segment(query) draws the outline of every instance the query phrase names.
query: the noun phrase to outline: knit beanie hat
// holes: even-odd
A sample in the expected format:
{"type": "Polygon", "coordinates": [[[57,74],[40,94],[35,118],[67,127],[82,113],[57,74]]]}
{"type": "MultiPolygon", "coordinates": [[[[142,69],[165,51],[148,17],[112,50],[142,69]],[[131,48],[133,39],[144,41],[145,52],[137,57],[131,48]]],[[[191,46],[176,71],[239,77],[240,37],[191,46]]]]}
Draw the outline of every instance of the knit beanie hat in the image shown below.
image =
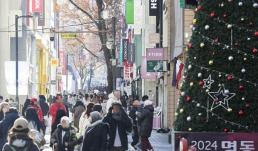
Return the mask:
{"type": "Polygon", "coordinates": [[[102,119],[102,118],[101,114],[97,111],[94,111],[90,113],[90,116],[92,120],[91,123],[93,123],[97,121],[102,119]]]}

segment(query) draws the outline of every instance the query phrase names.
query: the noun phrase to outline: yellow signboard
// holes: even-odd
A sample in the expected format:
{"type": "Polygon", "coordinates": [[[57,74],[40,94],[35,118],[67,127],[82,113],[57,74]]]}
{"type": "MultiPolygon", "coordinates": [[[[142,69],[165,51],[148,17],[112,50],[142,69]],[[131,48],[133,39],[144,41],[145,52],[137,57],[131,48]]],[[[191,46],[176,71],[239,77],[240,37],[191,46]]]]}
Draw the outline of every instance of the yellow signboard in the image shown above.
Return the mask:
{"type": "Polygon", "coordinates": [[[72,39],[76,38],[76,33],[62,33],[61,36],[63,39],[72,39]]]}
{"type": "Polygon", "coordinates": [[[56,58],[52,58],[51,61],[51,66],[53,67],[57,67],[58,65],[58,59],[56,58]]]}

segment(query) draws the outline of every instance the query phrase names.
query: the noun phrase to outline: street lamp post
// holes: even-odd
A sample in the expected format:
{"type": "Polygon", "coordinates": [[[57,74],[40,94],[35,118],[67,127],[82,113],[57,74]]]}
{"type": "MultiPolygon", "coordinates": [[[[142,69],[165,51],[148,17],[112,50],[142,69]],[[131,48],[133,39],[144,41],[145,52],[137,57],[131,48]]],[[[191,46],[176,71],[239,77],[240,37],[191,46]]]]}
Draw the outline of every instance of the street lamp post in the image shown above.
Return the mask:
{"type": "Polygon", "coordinates": [[[15,34],[16,38],[15,36],[16,42],[16,101],[18,105],[18,110],[19,108],[19,95],[18,97],[19,93],[18,95],[19,88],[18,90],[19,83],[18,79],[19,81],[18,75],[19,77],[18,71],[19,73],[18,60],[19,55],[18,52],[18,43],[19,45],[18,38],[18,22],[20,18],[30,18],[34,16],[21,16],[15,15],[15,34]]]}

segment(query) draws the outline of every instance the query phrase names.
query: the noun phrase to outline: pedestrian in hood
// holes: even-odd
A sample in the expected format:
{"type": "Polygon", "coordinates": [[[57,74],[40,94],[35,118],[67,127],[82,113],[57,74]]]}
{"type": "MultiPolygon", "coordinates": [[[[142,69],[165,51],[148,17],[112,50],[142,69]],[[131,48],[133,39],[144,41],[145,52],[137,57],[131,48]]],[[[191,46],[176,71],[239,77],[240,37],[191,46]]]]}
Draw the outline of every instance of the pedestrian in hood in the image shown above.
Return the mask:
{"type": "Polygon", "coordinates": [[[153,126],[153,113],[154,111],[153,102],[149,100],[145,100],[144,103],[144,108],[140,109],[136,114],[138,122],[138,129],[141,140],[141,146],[142,151],[146,151],[151,150],[153,149],[149,141],[149,136],[150,138],[152,130],[153,126]]]}
{"type": "Polygon", "coordinates": [[[125,111],[122,107],[122,105],[118,103],[114,103],[110,109],[107,115],[102,121],[109,124],[109,134],[108,149],[112,151],[123,151],[128,150],[128,142],[127,133],[132,131],[132,124],[131,120],[128,116],[125,111]]]}
{"type": "Polygon", "coordinates": [[[40,108],[39,103],[37,99],[36,98],[32,98],[31,101],[31,106],[29,107],[33,107],[36,111],[39,119],[42,123],[44,122],[43,113],[41,107],[40,108]]]}
{"type": "Polygon", "coordinates": [[[14,124],[9,135],[8,143],[6,143],[3,149],[3,151],[39,151],[39,150],[38,146],[34,143],[32,138],[30,138],[29,134],[30,130],[28,127],[28,122],[26,119],[22,118],[17,118],[19,119],[15,120],[14,124]]]}
{"type": "Polygon", "coordinates": [[[54,151],[74,151],[74,146],[81,143],[82,141],[82,137],[81,139],[77,139],[76,136],[76,129],[70,125],[69,117],[65,116],[61,118],[61,121],[57,128],[51,136],[51,144],[55,145],[54,146],[54,151]]]}
{"type": "Polygon", "coordinates": [[[85,133],[85,131],[87,127],[90,123],[90,114],[93,110],[94,105],[93,103],[89,103],[87,106],[86,110],[83,112],[80,118],[79,125],[79,136],[83,136],[85,133]]]}
{"type": "Polygon", "coordinates": [[[90,119],[91,123],[88,127],[85,133],[84,137],[82,150],[85,151],[106,151],[107,149],[107,144],[108,128],[109,130],[108,124],[103,122],[101,114],[97,111],[95,111],[90,113],[90,119]]]}
{"type": "Polygon", "coordinates": [[[80,118],[85,109],[84,103],[79,99],[78,99],[73,109],[73,113],[74,125],[78,130],[79,128],[79,124],[80,118]]]}
{"type": "Polygon", "coordinates": [[[122,104],[120,100],[121,94],[119,90],[115,90],[110,94],[109,94],[108,98],[109,96],[109,98],[107,102],[106,111],[106,113],[108,113],[110,108],[111,107],[113,103],[117,103],[122,104]]]}
{"type": "Polygon", "coordinates": [[[2,121],[4,119],[5,113],[9,111],[10,106],[9,103],[5,102],[1,102],[3,103],[0,103],[0,121],[2,121]]]}
{"type": "Polygon", "coordinates": [[[8,132],[11,128],[12,127],[14,122],[18,117],[18,111],[14,108],[10,108],[8,112],[5,113],[5,117],[4,118],[0,123],[0,150],[2,150],[3,146],[7,141],[7,138],[8,132]]]}

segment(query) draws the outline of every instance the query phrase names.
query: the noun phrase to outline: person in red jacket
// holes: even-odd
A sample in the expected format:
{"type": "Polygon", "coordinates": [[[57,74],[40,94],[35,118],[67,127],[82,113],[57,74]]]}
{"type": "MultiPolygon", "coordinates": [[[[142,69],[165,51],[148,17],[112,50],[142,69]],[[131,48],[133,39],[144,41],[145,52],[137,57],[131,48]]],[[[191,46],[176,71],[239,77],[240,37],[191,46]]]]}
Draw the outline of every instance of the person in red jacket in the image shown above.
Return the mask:
{"type": "Polygon", "coordinates": [[[38,115],[39,120],[43,123],[44,121],[43,113],[41,108],[38,104],[38,102],[36,98],[32,98],[31,101],[31,107],[33,107],[36,111],[38,115]]]}
{"type": "Polygon", "coordinates": [[[57,116],[57,112],[60,110],[63,110],[67,115],[68,111],[67,111],[62,99],[62,97],[59,93],[56,97],[55,101],[50,107],[50,112],[49,110],[50,115],[52,118],[52,130],[50,131],[54,131],[54,127],[53,126],[56,122],[57,118],[56,120],[57,116]]]}

